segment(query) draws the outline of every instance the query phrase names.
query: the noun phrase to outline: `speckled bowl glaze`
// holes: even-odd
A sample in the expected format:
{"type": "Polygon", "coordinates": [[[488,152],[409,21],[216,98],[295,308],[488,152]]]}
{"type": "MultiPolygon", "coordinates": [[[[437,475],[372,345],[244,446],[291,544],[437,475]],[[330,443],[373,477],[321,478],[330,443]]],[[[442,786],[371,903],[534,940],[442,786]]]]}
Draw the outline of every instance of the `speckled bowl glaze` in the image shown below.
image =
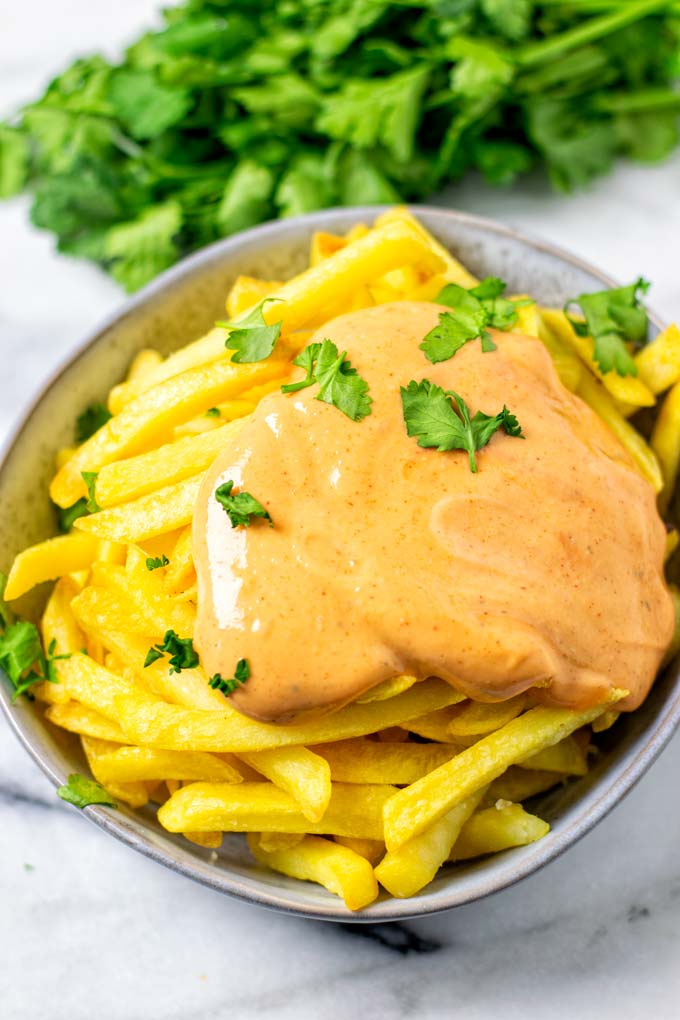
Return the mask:
{"type": "MultiPolygon", "coordinates": [[[[119,312],[82,343],[26,415],[8,444],[0,470],[0,568],[6,570],[17,551],[54,533],[56,521],[47,493],[56,449],[71,442],[74,416],[90,401],[102,398],[124,375],[134,353],[149,345],[167,353],[197,337],[222,315],[226,293],[238,273],[284,280],[304,268],[313,231],[344,232],[357,222],[373,220],[378,208],[354,208],[319,212],[303,217],[264,225],[208,247],[167,272],[124,304],[119,312]]],[[[536,811],[551,822],[551,833],[537,843],[476,862],[445,870],[420,894],[408,900],[381,899],[360,914],[351,914],[338,899],[316,886],[263,870],[251,860],[243,837],[227,835],[218,857],[164,831],[149,812],[90,807],[83,812],[97,825],[137,851],[216,890],[258,904],[312,918],[362,922],[415,917],[465,904],[511,885],[548,863],[589,831],[634,785],[668,742],[680,719],[680,671],[675,661],[663,673],[641,710],[620,720],[600,741],[604,751],[590,775],[536,800],[536,811]]],[[[432,207],[419,207],[413,210],[431,231],[479,276],[498,275],[507,281],[511,292],[529,292],[545,303],[560,304],[569,296],[613,282],[583,261],[491,221],[432,207]]],[[[87,771],[75,739],[45,722],[38,707],[23,699],[12,705],[8,682],[1,678],[0,701],[12,729],[55,787],[73,771],[87,771]]],[[[22,607],[24,612],[35,612],[43,591],[22,607]]],[[[661,325],[653,318],[651,332],[657,333],[661,325]]]]}

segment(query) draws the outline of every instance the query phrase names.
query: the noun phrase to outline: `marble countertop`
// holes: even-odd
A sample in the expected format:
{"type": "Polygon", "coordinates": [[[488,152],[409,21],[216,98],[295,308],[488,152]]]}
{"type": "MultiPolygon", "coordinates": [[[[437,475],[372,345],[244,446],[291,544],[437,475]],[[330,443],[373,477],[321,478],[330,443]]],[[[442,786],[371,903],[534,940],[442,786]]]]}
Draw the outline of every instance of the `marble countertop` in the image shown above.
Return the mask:
{"type": "MultiPolygon", "coordinates": [[[[565,856],[519,886],[455,912],[405,924],[370,926],[330,925],[281,916],[225,899],[130,852],[58,800],[47,781],[0,723],[0,1017],[9,1020],[219,1020],[223,1017],[334,1018],[361,1016],[383,1020],[402,1017],[523,1020],[530,1012],[541,1020],[651,1017],[672,1020],[680,1010],[680,814],[676,784],[680,765],[680,739],[676,739],[632,794],[592,833],[565,856]]],[[[680,157],[661,168],[622,167],[584,194],[560,198],[536,180],[504,193],[473,183],[448,191],[441,203],[497,218],[574,250],[625,281],[641,273],[655,281],[650,303],[666,318],[680,317],[680,157]]],[[[79,339],[122,301],[120,290],[94,267],[54,254],[51,238],[29,227],[25,199],[0,204],[0,351],[0,442],[23,406],[79,339]]],[[[153,18],[156,5],[146,0],[118,0],[115,5],[68,0],[52,8],[41,0],[22,0],[0,33],[0,117],[31,96],[72,56],[102,45],[112,50],[153,18]]]]}

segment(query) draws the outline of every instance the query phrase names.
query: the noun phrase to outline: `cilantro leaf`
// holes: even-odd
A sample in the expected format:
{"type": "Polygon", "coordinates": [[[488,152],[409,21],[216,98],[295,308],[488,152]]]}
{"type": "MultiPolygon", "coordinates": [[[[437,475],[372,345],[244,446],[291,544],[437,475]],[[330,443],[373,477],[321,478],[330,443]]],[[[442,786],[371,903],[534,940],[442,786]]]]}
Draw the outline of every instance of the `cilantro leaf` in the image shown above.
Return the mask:
{"type": "Polygon", "coordinates": [[[253,517],[263,518],[269,521],[270,527],[274,527],[271,516],[261,503],[248,492],[242,491],[234,495],[231,494],[234,483],[230,480],[220,485],[215,491],[215,497],[227,513],[233,529],[238,526],[249,527],[253,517]]]}
{"type": "Polygon", "coordinates": [[[215,417],[217,418],[221,417],[221,412],[219,408],[215,406],[208,409],[205,413],[205,417],[215,417]]]}
{"type": "Polygon", "coordinates": [[[85,471],[80,473],[87,487],[88,494],[86,504],[87,513],[97,513],[101,509],[96,501],[95,490],[98,472],[85,471]]]}
{"type": "Polygon", "coordinates": [[[508,436],[521,437],[522,431],[517,419],[505,406],[498,414],[490,416],[478,410],[472,418],[465,400],[453,391],[446,391],[428,380],[412,381],[405,387],[401,388],[402,407],[408,435],[417,438],[419,446],[444,451],[458,449],[468,451],[470,468],[473,473],[477,472],[475,452],[488,444],[493,434],[502,428],[508,436]]]}
{"type": "Polygon", "coordinates": [[[170,673],[178,673],[185,669],[191,669],[199,666],[199,658],[194,648],[191,637],[184,639],[179,637],[174,630],[167,630],[163,642],[150,648],[144,662],[145,668],[161,658],[166,654],[169,655],[170,673]]]}
{"type": "Polygon", "coordinates": [[[640,300],[640,295],[647,292],[649,284],[640,277],[634,284],[579,296],[565,303],[565,313],[578,336],[592,336],[595,360],[604,373],[614,371],[621,376],[637,375],[637,366],[626,345],[627,341],[638,345],[646,339],[648,321],[646,311],[640,300]],[[579,305],[585,321],[570,316],[570,309],[575,305],[579,305]]]}
{"type": "Polygon", "coordinates": [[[87,407],[76,419],[75,432],[75,440],[78,445],[82,444],[99,430],[112,416],[106,406],[100,402],[95,402],[87,407]]]}
{"type": "Polygon", "coordinates": [[[34,684],[44,681],[56,683],[58,679],[54,665],[56,660],[70,658],[69,654],[56,655],[56,639],[51,640],[47,653],[44,652],[39,631],[35,624],[23,619],[17,620],[3,599],[6,578],[4,574],[0,574],[0,667],[6,674],[14,689],[13,700],[22,694],[27,694],[31,698],[30,689],[34,684]]]}
{"type": "Polygon", "coordinates": [[[74,773],[68,776],[67,783],[59,787],[56,792],[61,799],[81,809],[91,805],[101,805],[116,808],[117,803],[101,784],[78,774],[74,773]]]}
{"type": "Polygon", "coordinates": [[[450,359],[465,344],[479,337],[483,352],[491,352],[497,348],[487,327],[508,330],[517,323],[517,308],[528,302],[524,299],[508,300],[502,296],[507,285],[497,277],[488,277],[477,285],[468,289],[452,283],[447,284],[437,296],[436,303],[448,305],[453,311],[440,314],[439,323],[426,336],[420,346],[429,360],[434,363],[450,359]]]}
{"type": "Polygon", "coordinates": [[[146,567],[149,572],[169,565],[169,560],[164,554],[160,557],[148,557],[146,560],[146,567]]]}
{"type": "Polygon", "coordinates": [[[282,392],[287,393],[298,391],[316,383],[320,387],[316,399],[334,405],[353,421],[360,421],[371,413],[372,398],[368,394],[368,384],[351,365],[346,356],[347,352],[339,354],[337,346],[331,340],[325,339],[320,343],[309,344],[294,360],[295,364],[305,369],[306,377],[298,382],[282,386],[282,392]]]}
{"type": "Polygon", "coordinates": [[[225,347],[235,352],[232,356],[232,361],[236,363],[250,363],[262,361],[271,355],[281,333],[282,321],[270,325],[266,324],[263,313],[264,308],[267,303],[279,300],[275,298],[266,298],[256,306],[253,310],[233,324],[222,321],[216,322],[216,326],[228,329],[229,333],[225,342],[225,347]]]}
{"type": "Polygon", "coordinates": [[[251,674],[248,660],[244,659],[239,659],[236,665],[233,677],[228,679],[223,678],[217,673],[212,676],[208,682],[210,688],[221,691],[226,697],[248,680],[251,674]]]}
{"type": "Polygon", "coordinates": [[[75,521],[79,518],[86,515],[90,512],[88,508],[88,498],[82,497],[69,507],[64,508],[56,507],[58,519],[59,528],[61,532],[66,533],[70,531],[75,521]]]}

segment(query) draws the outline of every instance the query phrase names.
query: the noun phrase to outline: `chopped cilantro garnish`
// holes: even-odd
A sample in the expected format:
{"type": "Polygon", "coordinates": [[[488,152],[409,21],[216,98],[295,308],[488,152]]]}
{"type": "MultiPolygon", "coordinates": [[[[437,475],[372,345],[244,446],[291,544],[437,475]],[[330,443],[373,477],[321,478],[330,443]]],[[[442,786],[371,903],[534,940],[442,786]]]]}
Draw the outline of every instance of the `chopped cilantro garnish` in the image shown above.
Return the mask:
{"type": "Polygon", "coordinates": [[[228,516],[233,528],[238,526],[249,527],[252,517],[262,518],[268,520],[271,528],[273,525],[273,521],[269,513],[256,498],[249,493],[244,491],[232,495],[234,482],[229,480],[218,487],[215,491],[215,497],[224,509],[228,516]]]}
{"type": "Polygon", "coordinates": [[[54,664],[57,660],[69,658],[69,654],[56,655],[56,639],[51,640],[46,654],[43,648],[39,631],[35,624],[26,620],[16,620],[14,615],[4,601],[3,596],[6,580],[5,576],[0,574],[0,667],[6,674],[14,688],[13,701],[22,694],[26,694],[31,698],[30,689],[34,684],[46,681],[56,683],[58,679],[54,664]]]}
{"type": "Polygon", "coordinates": [[[147,667],[167,654],[169,657],[170,673],[178,673],[185,669],[189,669],[197,667],[199,663],[199,658],[193,646],[191,637],[185,639],[178,637],[174,630],[167,630],[163,642],[150,648],[144,662],[144,667],[147,667]]]}
{"type": "Polygon", "coordinates": [[[508,436],[522,437],[522,431],[516,417],[504,406],[501,412],[491,417],[478,410],[471,418],[467,403],[453,391],[446,391],[426,379],[419,382],[411,381],[401,392],[403,414],[409,436],[417,437],[419,446],[444,451],[459,449],[468,451],[471,472],[477,472],[475,452],[485,446],[496,431],[502,428],[508,436]]]}
{"type": "Polygon", "coordinates": [[[91,805],[99,805],[117,807],[117,803],[101,784],[76,773],[68,775],[67,783],[59,787],[56,792],[61,799],[81,809],[91,805]]]}
{"type": "Polygon", "coordinates": [[[208,681],[210,687],[220,691],[226,696],[230,694],[236,689],[247,681],[251,675],[248,660],[244,659],[239,659],[236,665],[233,678],[223,679],[220,674],[214,674],[212,678],[208,681]]]}
{"type": "Polygon", "coordinates": [[[83,479],[87,487],[88,493],[86,501],[86,509],[88,513],[97,513],[100,509],[96,501],[95,490],[98,472],[86,471],[81,473],[83,479]]]}
{"type": "Polygon", "coordinates": [[[164,554],[160,557],[148,557],[146,560],[146,567],[149,572],[167,566],[170,561],[164,554]]]}
{"type": "Polygon", "coordinates": [[[372,398],[368,394],[368,384],[351,365],[346,356],[347,352],[339,354],[337,346],[326,338],[322,343],[311,343],[294,360],[294,364],[305,369],[306,377],[298,382],[282,386],[282,392],[287,393],[296,392],[317,383],[320,388],[316,399],[333,405],[354,421],[360,421],[371,413],[372,398]]]}
{"type": "Polygon", "coordinates": [[[282,322],[280,321],[272,325],[267,325],[263,315],[263,309],[267,303],[279,300],[275,298],[266,298],[261,302],[248,314],[233,324],[222,321],[216,322],[216,326],[225,328],[229,330],[225,345],[229,350],[233,350],[232,361],[236,363],[250,363],[262,361],[270,356],[280,335],[282,322]]]}
{"type": "Polygon", "coordinates": [[[62,533],[66,533],[70,531],[74,523],[78,518],[88,515],[89,511],[87,505],[88,501],[86,497],[82,497],[75,503],[67,508],[56,507],[59,529],[62,533]]]}
{"type": "Polygon", "coordinates": [[[441,313],[438,324],[426,336],[420,346],[428,359],[433,363],[448,360],[465,344],[477,338],[481,339],[482,351],[487,352],[495,350],[496,346],[487,327],[508,330],[517,323],[517,308],[528,303],[526,299],[511,300],[501,297],[507,285],[498,278],[489,277],[473,288],[466,289],[456,284],[447,284],[437,296],[436,302],[451,307],[452,311],[441,313]]]}
{"type": "Polygon", "coordinates": [[[82,444],[99,430],[112,416],[106,406],[100,402],[95,402],[87,407],[76,419],[75,430],[75,440],[77,444],[82,444]]]}
{"type": "Polygon", "coordinates": [[[640,294],[646,294],[650,284],[640,277],[634,284],[579,296],[565,303],[565,313],[578,336],[591,336],[594,344],[594,358],[603,373],[614,371],[621,376],[637,375],[637,366],[626,345],[626,341],[637,345],[645,341],[648,322],[647,313],[640,301],[640,294]],[[569,315],[573,305],[579,305],[585,321],[569,315]]]}
{"type": "Polygon", "coordinates": [[[219,407],[212,407],[205,411],[205,417],[214,417],[218,418],[222,416],[219,407]]]}

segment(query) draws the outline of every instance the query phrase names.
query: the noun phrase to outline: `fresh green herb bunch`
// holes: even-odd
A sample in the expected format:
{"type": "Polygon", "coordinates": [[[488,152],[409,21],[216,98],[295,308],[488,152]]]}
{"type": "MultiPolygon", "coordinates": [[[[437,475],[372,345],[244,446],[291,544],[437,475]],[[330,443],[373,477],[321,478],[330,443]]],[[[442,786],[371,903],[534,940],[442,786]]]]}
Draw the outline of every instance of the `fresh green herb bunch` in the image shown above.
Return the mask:
{"type": "Polygon", "coordinates": [[[535,165],[544,165],[556,187],[568,191],[609,170],[618,153],[649,163],[665,158],[677,143],[680,96],[673,88],[680,70],[678,5],[668,0],[401,0],[192,0],[164,11],[164,26],[139,38],[116,65],[97,55],[77,61],[49,85],[43,97],[0,128],[0,195],[7,196],[28,187],[33,191],[32,222],[57,234],[59,250],[98,261],[128,290],[136,289],[190,250],[274,216],[289,216],[333,205],[418,200],[474,168],[495,184],[507,184],[535,165]]]}

